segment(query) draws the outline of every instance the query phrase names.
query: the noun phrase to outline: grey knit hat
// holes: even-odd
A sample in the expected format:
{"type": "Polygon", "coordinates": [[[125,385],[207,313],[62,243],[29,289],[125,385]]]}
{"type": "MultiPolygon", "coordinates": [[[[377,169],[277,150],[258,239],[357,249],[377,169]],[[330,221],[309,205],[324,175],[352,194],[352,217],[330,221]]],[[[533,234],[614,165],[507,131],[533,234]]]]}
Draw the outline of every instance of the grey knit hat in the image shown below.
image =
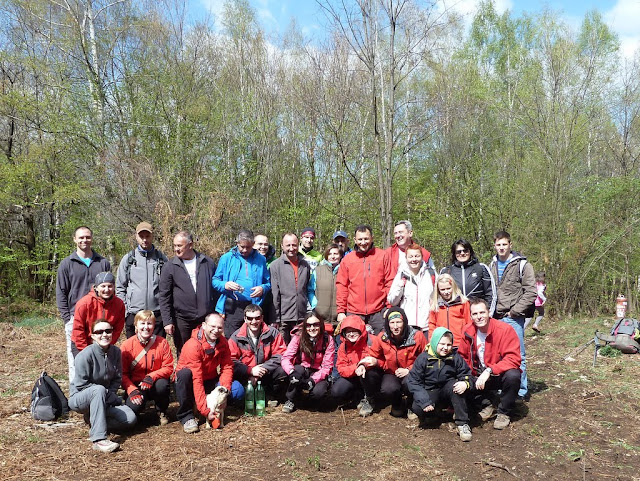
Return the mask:
{"type": "Polygon", "coordinates": [[[94,285],[97,286],[103,283],[111,283],[115,284],[115,279],[112,273],[110,272],[102,272],[95,276],[95,278],[94,285]]]}

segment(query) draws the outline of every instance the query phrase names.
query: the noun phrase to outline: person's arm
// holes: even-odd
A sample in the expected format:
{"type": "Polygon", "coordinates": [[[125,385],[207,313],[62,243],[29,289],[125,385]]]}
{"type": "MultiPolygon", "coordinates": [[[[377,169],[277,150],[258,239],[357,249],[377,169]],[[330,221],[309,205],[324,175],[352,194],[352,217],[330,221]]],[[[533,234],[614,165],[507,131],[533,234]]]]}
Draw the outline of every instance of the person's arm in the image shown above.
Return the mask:
{"type": "Polygon", "coordinates": [[[229,256],[225,254],[220,259],[216,269],[215,273],[212,278],[212,287],[218,292],[224,294],[230,294],[230,291],[225,293],[225,285],[227,280],[228,266],[228,262],[229,256]]]}
{"type": "Polygon", "coordinates": [[[160,337],[156,337],[155,347],[152,348],[156,357],[152,366],[153,371],[149,374],[152,378],[154,382],[160,379],[170,379],[174,369],[174,360],[170,345],[166,339],[160,337]]]}
{"type": "Polygon", "coordinates": [[[121,354],[122,359],[121,364],[124,368],[122,374],[122,387],[128,395],[138,387],[133,383],[133,382],[129,375],[130,371],[131,371],[130,367],[134,359],[133,352],[129,350],[132,348],[131,343],[127,343],[122,345],[121,354]]]}
{"type": "Polygon", "coordinates": [[[319,370],[314,373],[311,377],[315,383],[317,383],[327,378],[331,372],[333,368],[335,352],[335,344],[332,336],[328,336],[328,344],[323,356],[322,362],[319,370]]]}
{"type": "MultiPolygon", "coordinates": [[[[535,275],[533,267],[528,261],[524,267],[521,280],[522,294],[514,306],[511,308],[509,313],[510,317],[524,317],[527,309],[534,305],[537,295],[537,291],[535,285],[535,275]]],[[[518,264],[517,269],[521,268],[518,264]]]]}
{"type": "Polygon", "coordinates": [[[336,367],[339,374],[344,378],[349,378],[354,376],[357,365],[352,364],[349,360],[348,356],[346,352],[346,341],[343,342],[338,349],[336,367]]]}
{"type": "Polygon", "coordinates": [[[387,296],[387,300],[390,305],[395,306],[401,305],[400,304],[404,294],[404,287],[407,281],[406,274],[404,274],[402,269],[399,270],[392,282],[387,296]]]}
{"type": "Polygon", "coordinates": [[[261,365],[270,373],[274,371],[277,367],[281,366],[282,359],[282,355],[286,352],[287,347],[281,334],[277,333],[273,339],[271,345],[271,357],[261,365]]]}
{"type": "Polygon", "coordinates": [[[81,351],[90,345],[90,341],[89,343],[90,330],[88,326],[87,314],[88,310],[85,302],[81,300],[76,305],[76,309],[74,315],[71,339],[78,351],[81,351]]]}
{"type": "Polygon", "coordinates": [[[521,364],[520,343],[519,339],[514,329],[508,324],[506,328],[499,333],[495,331],[492,337],[491,345],[485,344],[485,361],[491,353],[491,360],[485,363],[486,367],[491,368],[493,375],[498,375],[503,373],[510,369],[519,369],[521,364]],[[495,356],[497,351],[498,362],[491,362],[495,356]]]}
{"type": "Polygon", "coordinates": [[[226,388],[231,392],[231,388],[233,379],[233,365],[229,348],[227,341],[222,343],[218,340],[218,347],[220,355],[220,376],[219,380],[220,384],[226,388]]]}
{"type": "Polygon", "coordinates": [[[265,296],[271,289],[271,278],[269,270],[264,259],[261,254],[258,254],[262,259],[261,263],[260,261],[262,275],[261,284],[260,284],[263,289],[262,297],[264,301],[265,296]]]}
{"type": "Polygon", "coordinates": [[[61,318],[65,324],[70,321],[71,316],[69,302],[70,281],[69,276],[67,262],[63,260],[58,269],[56,279],[56,302],[61,318]]]}
{"type": "Polygon", "coordinates": [[[298,353],[299,347],[299,342],[300,338],[299,335],[293,335],[285,353],[283,354],[281,362],[281,366],[287,375],[291,374],[294,368],[294,364],[298,353]]]}
{"type": "MultiPolygon", "coordinates": [[[[336,276],[336,312],[343,317],[347,310],[347,298],[349,294],[349,270],[348,265],[345,261],[345,257],[340,265],[340,267],[336,276]]],[[[340,316],[337,321],[341,321],[340,316]]],[[[356,255],[355,253],[351,255],[356,255]]]]}
{"type": "Polygon", "coordinates": [[[307,296],[310,310],[314,310],[317,305],[317,298],[315,293],[316,289],[316,280],[315,271],[311,271],[310,274],[309,281],[307,285],[307,296]]]}
{"type": "Polygon", "coordinates": [[[275,314],[275,318],[273,321],[279,324],[281,323],[281,309],[280,286],[280,270],[279,272],[280,263],[275,261],[271,265],[270,275],[271,277],[271,282],[272,294],[273,306],[275,314]]]}
{"type": "Polygon", "coordinates": [[[131,251],[122,258],[118,268],[116,282],[116,296],[124,302],[126,303],[126,294],[129,280],[126,273],[130,255],[131,255],[131,251]]]}

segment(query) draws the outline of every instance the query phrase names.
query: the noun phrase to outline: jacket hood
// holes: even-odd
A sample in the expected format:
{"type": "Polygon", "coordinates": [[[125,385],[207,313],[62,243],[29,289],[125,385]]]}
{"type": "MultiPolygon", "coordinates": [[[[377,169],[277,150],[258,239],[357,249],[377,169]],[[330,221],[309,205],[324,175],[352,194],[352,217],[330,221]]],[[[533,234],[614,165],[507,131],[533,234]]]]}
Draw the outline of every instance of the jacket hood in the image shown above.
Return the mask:
{"type": "Polygon", "coordinates": [[[409,333],[408,320],[407,316],[403,308],[397,307],[392,307],[386,311],[384,316],[385,326],[385,331],[387,336],[389,340],[395,344],[399,345],[403,343],[406,339],[409,333]],[[392,335],[389,326],[389,321],[398,317],[402,318],[404,323],[400,341],[396,341],[392,335]]]}
{"type": "MultiPolygon", "coordinates": [[[[507,263],[510,264],[510,263],[516,261],[525,260],[528,258],[527,257],[520,253],[516,251],[511,251],[511,256],[507,263]]],[[[492,262],[498,262],[498,260],[497,255],[494,255],[492,260],[494,261],[492,262]]]]}
{"type": "Polygon", "coordinates": [[[431,337],[429,345],[429,353],[438,357],[437,350],[437,346],[443,336],[448,332],[452,337],[453,335],[451,331],[443,327],[437,327],[434,331],[431,337]]]}
{"type": "Polygon", "coordinates": [[[462,304],[462,299],[460,295],[457,296],[457,297],[448,302],[443,300],[439,295],[438,298],[438,307],[442,308],[448,306],[452,306],[462,304]]]}
{"type": "Polygon", "coordinates": [[[344,338],[344,330],[347,328],[357,329],[360,333],[360,338],[366,331],[365,322],[357,315],[350,315],[343,319],[340,329],[341,330],[341,334],[344,338]]]}

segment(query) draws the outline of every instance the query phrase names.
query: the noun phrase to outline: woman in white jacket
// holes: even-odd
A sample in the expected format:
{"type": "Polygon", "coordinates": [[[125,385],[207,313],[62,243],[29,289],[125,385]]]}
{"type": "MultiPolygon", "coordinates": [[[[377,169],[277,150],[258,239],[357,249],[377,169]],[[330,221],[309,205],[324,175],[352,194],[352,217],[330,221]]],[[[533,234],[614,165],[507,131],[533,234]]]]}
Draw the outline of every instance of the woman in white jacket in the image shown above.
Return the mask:
{"type": "Polygon", "coordinates": [[[417,328],[427,334],[430,306],[430,298],[432,294],[435,280],[435,271],[424,262],[420,246],[414,243],[406,248],[406,262],[401,265],[388,293],[387,300],[391,305],[403,308],[407,316],[409,325],[417,328]]]}

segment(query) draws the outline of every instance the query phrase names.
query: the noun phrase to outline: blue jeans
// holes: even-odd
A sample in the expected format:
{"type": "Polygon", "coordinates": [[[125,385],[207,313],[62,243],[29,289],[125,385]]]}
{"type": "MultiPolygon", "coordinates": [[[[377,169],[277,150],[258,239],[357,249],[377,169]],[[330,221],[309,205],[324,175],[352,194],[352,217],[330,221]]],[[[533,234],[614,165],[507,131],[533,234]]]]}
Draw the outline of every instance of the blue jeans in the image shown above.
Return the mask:
{"type": "Polygon", "coordinates": [[[528,392],[528,381],[526,367],[526,359],[524,339],[524,330],[525,318],[515,318],[505,317],[500,320],[512,326],[517,333],[520,343],[521,363],[520,368],[522,373],[520,383],[520,388],[518,392],[518,397],[525,397],[528,392]]]}

